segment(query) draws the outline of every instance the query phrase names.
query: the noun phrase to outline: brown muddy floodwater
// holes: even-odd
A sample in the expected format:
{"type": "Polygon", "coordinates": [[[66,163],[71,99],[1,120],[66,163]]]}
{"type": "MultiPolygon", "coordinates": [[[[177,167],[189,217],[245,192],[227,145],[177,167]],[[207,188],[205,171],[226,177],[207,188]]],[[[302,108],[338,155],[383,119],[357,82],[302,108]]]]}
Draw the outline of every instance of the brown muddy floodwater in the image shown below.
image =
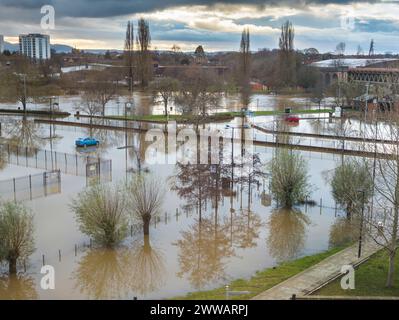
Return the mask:
{"type": "MultiPolygon", "coordinates": [[[[341,241],[339,210],[337,211],[325,178],[335,167],[341,156],[309,152],[301,152],[308,164],[313,199],[318,203],[322,200],[322,207],[301,206],[289,212],[275,208],[275,203],[270,203],[267,178],[262,178],[259,185],[252,185],[250,193],[248,186],[235,184],[232,190],[220,187],[215,189],[215,185],[223,186],[225,182],[215,172],[211,166],[201,168],[201,175],[208,177],[205,182],[197,177],[198,167],[169,164],[144,165],[168,191],[158,218],[152,220],[149,237],[144,237],[140,228],[132,230],[132,234],[117,249],[104,249],[90,246],[90,240],[80,232],[70,208],[71,200],[86,187],[86,177],[62,174],[61,193],[24,201],[34,212],[36,250],[25,267],[20,265],[18,277],[9,277],[4,266],[0,281],[0,299],[131,299],[135,297],[142,299],[170,298],[193,291],[210,289],[224,285],[235,278],[249,278],[258,270],[274,266],[280,262],[322,251],[341,241]],[[42,290],[40,285],[42,261],[55,267],[55,290],[42,290]],[[198,200],[199,188],[203,196],[198,200]]],[[[112,183],[123,182],[137,167],[137,156],[131,149],[117,149],[126,145],[133,146],[143,155],[144,136],[137,133],[129,133],[126,142],[124,132],[97,130],[94,134],[102,141],[101,146],[90,154],[112,160],[112,183]]],[[[33,145],[37,148],[75,154],[74,139],[88,134],[88,129],[60,126],[40,125],[30,123],[31,127],[18,137],[11,137],[4,124],[1,137],[7,141],[13,139],[21,145],[33,145]]],[[[0,169],[0,181],[6,179],[45,171],[27,167],[21,162],[19,166],[6,163],[0,169]]],[[[264,166],[273,155],[273,148],[256,147],[254,152],[258,154],[264,166]]],[[[2,118],[1,123],[7,122],[10,118],[2,118]]]]}

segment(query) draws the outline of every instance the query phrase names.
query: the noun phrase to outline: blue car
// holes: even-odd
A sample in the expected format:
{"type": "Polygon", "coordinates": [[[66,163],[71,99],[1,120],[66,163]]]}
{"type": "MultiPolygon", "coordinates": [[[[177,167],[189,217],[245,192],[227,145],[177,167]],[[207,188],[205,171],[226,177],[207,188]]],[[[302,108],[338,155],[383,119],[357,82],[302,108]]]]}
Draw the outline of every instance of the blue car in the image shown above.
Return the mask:
{"type": "Polygon", "coordinates": [[[75,145],[78,147],[99,146],[100,141],[94,138],[87,137],[85,138],[79,138],[75,141],[75,145]]]}

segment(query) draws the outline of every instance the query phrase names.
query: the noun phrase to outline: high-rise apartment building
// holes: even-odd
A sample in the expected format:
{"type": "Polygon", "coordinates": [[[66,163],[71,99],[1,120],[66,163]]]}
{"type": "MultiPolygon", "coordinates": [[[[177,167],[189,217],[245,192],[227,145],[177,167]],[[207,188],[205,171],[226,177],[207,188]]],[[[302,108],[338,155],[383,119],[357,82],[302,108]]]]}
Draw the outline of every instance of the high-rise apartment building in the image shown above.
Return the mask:
{"type": "Polygon", "coordinates": [[[19,48],[20,54],[27,56],[34,60],[46,60],[51,58],[50,39],[49,35],[37,34],[30,34],[26,35],[19,35],[19,48]]]}
{"type": "Polygon", "coordinates": [[[2,35],[0,35],[0,54],[2,54],[4,50],[4,36],[2,35]]]}

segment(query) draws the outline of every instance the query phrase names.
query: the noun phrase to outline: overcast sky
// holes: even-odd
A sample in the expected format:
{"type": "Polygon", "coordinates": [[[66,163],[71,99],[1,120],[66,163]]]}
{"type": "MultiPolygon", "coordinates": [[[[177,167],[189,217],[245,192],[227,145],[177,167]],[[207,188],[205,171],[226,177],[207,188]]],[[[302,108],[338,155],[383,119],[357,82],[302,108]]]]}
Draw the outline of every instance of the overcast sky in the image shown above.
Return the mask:
{"type": "Polygon", "coordinates": [[[170,49],[175,43],[185,50],[194,50],[197,45],[202,44],[206,51],[238,50],[241,32],[244,27],[249,27],[251,34],[251,50],[277,47],[281,24],[288,19],[293,22],[296,34],[295,45],[297,49],[314,47],[323,52],[334,51],[338,42],[346,42],[347,53],[356,52],[359,45],[367,52],[371,38],[375,40],[376,53],[399,52],[399,0],[391,1],[377,0],[373,1],[317,0],[283,1],[273,0],[223,0],[219,1],[201,0],[0,0],[0,34],[4,34],[7,42],[18,42],[17,34],[37,32],[50,34],[52,43],[63,43],[83,49],[122,49],[127,20],[133,20],[136,24],[139,17],[149,19],[153,49],[170,49]],[[41,15],[40,8],[47,3],[55,8],[55,30],[42,30],[40,26],[41,15]]]}

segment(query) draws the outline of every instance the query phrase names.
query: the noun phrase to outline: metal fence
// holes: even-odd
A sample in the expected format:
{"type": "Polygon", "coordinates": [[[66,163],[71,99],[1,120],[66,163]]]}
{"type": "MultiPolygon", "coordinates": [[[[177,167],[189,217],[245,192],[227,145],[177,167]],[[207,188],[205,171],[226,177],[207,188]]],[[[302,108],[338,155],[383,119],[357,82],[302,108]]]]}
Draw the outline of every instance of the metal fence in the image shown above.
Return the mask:
{"type": "Polygon", "coordinates": [[[49,195],[61,193],[61,173],[59,169],[54,171],[49,171],[42,173],[0,181],[0,200],[10,200],[19,201],[32,200],[36,198],[45,197],[49,195]]]}
{"type": "Polygon", "coordinates": [[[45,150],[8,144],[0,144],[0,152],[5,153],[5,160],[10,164],[46,170],[60,170],[62,173],[79,176],[84,176],[92,179],[95,174],[100,181],[112,181],[112,161],[104,159],[76,154],[71,154],[55,151],[45,150]]]}

